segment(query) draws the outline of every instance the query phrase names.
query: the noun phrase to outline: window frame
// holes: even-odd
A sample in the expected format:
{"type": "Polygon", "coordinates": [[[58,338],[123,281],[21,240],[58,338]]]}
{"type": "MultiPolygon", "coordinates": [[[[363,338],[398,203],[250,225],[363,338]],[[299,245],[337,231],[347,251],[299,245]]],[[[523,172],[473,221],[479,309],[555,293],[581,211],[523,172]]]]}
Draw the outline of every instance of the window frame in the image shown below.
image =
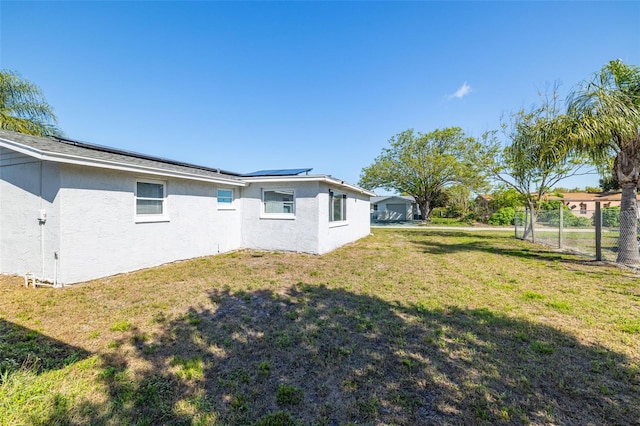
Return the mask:
{"type": "Polygon", "coordinates": [[[346,193],[336,192],[330,189],[329,192],[329,223],[335,225],[345,224],[348,218],[347,211],[347,200],[348,198],[346,193]],[[335,200],[340,200],[340,218],[335,220],[335,206],[334,204],[335,200]]]}
{"type": "Polygon", "coordinates": [[[260,218],[271,219],[281,219],[292,220],[296,218],[296,205],[297,201],[296,196],[296,192],[294,188],[285,187],[279,188],[261,188],[261,195],[260,218]],[[277,192],[279,191],[285,192],[283,191],[291,192],[292,198],[291,204],[293,212],[289,213],[269,213],[266,208],[265,193],[272,192],[277,192]]]}
{"type": "Polygon", "coordinates": [[[146,179],[137,179],[135,183],[134,192],[134,220],[136,223],[155,222],[165,222],[169,221],[169,217],[167,213],[167,202],[168,197],[167,190],[167,182],[158,180],[146,179]],[[139,189],[137,185],[142,184],[160,185],[162,188],[162,198],[154,197],[142,197],[138,196],[139,189]],[[138,208],[138,201],[140,200],[161,201],[161,213],[139,213],[138,208]]]}
{"type": "Polygon", "coordinates": [[[218,210],[235,210],[235,190],[232,188],[217,188],[216,193],[216,201],[218,210]],[[231,193],[230,197],[226,196],[221,196],[220,193],[222,191],[227,191],[231,193]],[[221,202],[220,199],[222,198],[226,199],[230,198],[230,202],[221,202]]]}
{"type": "Polygon", "coordinates": [[[581,204],[580,202],[579,208],[580,214],[585,215],[587,214],[587,204],[583,202],[581,204]]]}

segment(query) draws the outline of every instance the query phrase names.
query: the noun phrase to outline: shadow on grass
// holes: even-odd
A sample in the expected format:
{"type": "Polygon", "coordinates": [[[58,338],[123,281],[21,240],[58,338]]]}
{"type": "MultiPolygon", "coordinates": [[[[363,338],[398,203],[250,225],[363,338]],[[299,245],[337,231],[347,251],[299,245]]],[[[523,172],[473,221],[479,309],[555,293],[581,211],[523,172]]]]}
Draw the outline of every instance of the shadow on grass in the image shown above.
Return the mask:
{"type": "Polygon", "coordinates": [[[160,311],[155,319],[163,325],[161,335],[149,337],[132,330],[119,350],[103,358],[106,373],[101,375],[110,392],[109,407],[83,407],[91,424],[314,424],[337,425],[350,423],[415,425],[426,424],[626,424],[640,418],[638,390],[639,367],[621,355],[600,347],[586,346],[551,327],[509,318],[487,310],[449,308],[441,310],[418,306],[404,306],[341,290],[300,284],[283,295],[264,291],[234,293],[211,290],[210,297],[217,307],[210,309],[192,309],[186,316],[169,321],[160,311]],[[135,377],[127,374],[128,364],[134,361],[146,365],[135,377]]]}
{"type": "Polygon", "coordinates": [[[559,252],[555,253],[549,251],[548,247],[529,244],[521,249],[513,249],[514,236],[497,236],[486,231],[476,233],[455,231],[431,231],[427,233],[422,231],[401,230],[396,231],[407,238],[424,252],[428,254],[443,255],[461,252],[477,251],[524,259],[551,261],[559,261],[564,263],[585,264],[593,263],[593,260],[586,257],[559,252]],[[500,239],[505,239],[505,245],[500,245],[500,239]]]}
{"type": "Polygon", "coordinates": [[[69,399],[63,393],[46,391],[53,379],[44,376],[56,376],[66,367],[88,358],[91,354],[83,349],[69,345],[60,341],[46,336],[34,330],[0,319],[0,425],[26,424],[47,425],[68,424],[69,413],[72,409],[69,399]],[[15,414],[34,401],[38,404],[42,403],[48,407],[33,415],[28,411],[15,414]]]}
{"type": "Polygon", "coordinates": [[[4,374],[13,372],[23,367],[27,368],[37,373],[59,369],[85,358],[90,355],[87,351],[48,337],[34,330],[0,319],[0,377],[4,374]]]}

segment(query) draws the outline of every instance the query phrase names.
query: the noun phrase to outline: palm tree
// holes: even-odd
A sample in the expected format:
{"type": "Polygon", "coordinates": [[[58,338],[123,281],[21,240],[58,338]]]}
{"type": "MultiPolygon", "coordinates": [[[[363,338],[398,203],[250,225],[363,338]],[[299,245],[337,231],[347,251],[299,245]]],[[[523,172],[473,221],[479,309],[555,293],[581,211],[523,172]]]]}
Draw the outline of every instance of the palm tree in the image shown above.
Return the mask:
{"type": "Polygon", "coordinates": [[[39,87],[12,71],[0,70],[0,129],[13,131],[37,136],[58,135],[62,132],[56,126],[57,120],[50,105],[44,100],[44,96],[39,87]]]}
{"type": "Polygon", "coordinates": [[[570,95],[568,113],[574,119],[570,142],[572,147],[591,156],[596,164],[610,166],[613,158],[613,172],[622,190],[620,218],[620,232],[617,262],[629,265],[639,265],[640,261],[637,238],[637,222],[638,218],[637,191],[640,175],[640,68],[618,60],[607,63],[591,80],[584,82],[570,95]]]}

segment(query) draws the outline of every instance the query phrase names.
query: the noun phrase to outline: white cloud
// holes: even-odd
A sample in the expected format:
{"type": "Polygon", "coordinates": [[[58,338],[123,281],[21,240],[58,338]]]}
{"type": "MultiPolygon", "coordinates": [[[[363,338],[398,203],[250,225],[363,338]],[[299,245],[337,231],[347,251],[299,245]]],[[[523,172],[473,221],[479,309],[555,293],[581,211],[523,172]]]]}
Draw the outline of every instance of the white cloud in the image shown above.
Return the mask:
{"type": "Polygon", "coordinates": [[[464,82],[462,86],[452,95],[449,96],[450,99],[455,97],[456,98],[461,99],[465,96],[469,94],[472,90],[470,85],[467,84],[467,82],[464,82]]]}

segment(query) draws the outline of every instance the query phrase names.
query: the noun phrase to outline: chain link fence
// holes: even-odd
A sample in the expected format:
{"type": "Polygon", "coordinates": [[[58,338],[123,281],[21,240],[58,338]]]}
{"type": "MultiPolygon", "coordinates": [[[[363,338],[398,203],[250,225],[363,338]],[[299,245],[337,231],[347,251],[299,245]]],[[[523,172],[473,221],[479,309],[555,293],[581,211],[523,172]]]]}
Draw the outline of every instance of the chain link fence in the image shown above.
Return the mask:
{"type": "Polygon", "coordinates": [[[633,212],[620,212],[620,207],[610,207],[602,209],[573,211],[561,207],[551,210],[542,210],[533,212],[526,208],[515,212],[515,237],[592,257],[598,260],[615,261],[624,255],[624,250],[638,250],[638,219],[633,212]],[[621,234],[619,225],[630,222],[636,225],[627,227],[633,229],[633,233],[621,234]]]}

